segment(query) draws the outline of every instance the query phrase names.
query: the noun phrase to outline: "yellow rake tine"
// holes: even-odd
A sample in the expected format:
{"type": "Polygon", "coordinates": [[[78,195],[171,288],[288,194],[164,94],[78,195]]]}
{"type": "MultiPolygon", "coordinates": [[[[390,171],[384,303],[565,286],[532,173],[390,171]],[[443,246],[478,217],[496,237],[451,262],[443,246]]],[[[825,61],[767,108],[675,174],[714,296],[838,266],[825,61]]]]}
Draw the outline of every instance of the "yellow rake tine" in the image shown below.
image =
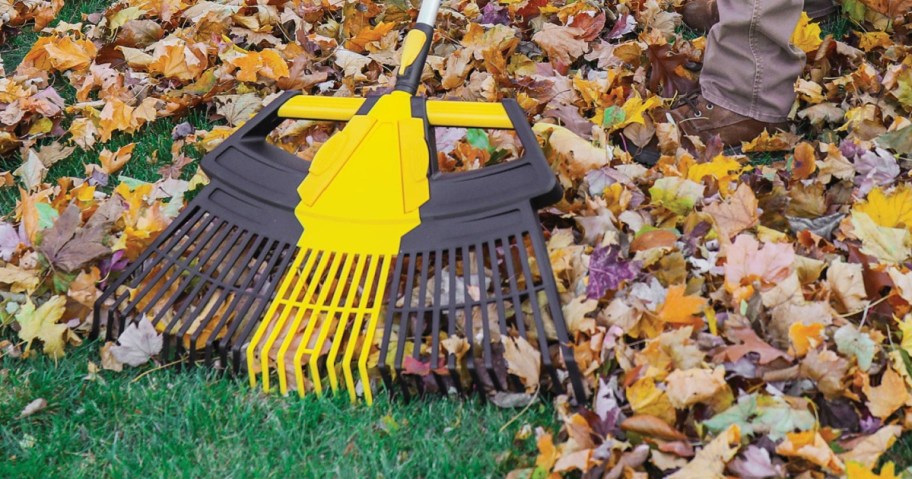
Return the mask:
{"type": "Polygon", "coordinates": [[[334,392],[338,391],[339,383],[336,371],[336,359],[339,351],[344,340],[346,327],[353,314],[355,314],[354,307],[356,297],[358,297],[358,288],[362,278],[366,261],[364,255],[357,255],[358,259],[356,263],[354,275],[352,277],[342,315],[341,316],[345,320],[340,319],[327,359],[327,369],[331,387],[334,392]]]}
{"type": "MultiPolygon", "coordinates": [[[[269,380],[268,367],[269,353],[287,321],[289,316],[294,308],[294,301],[299,295],[304,284],[308,284],[309,291],[319,279],[319,276],[322,272],[327,262],[327,256],[321,252],[311,251],[304,268],[299,273],[298,280],[295,285],[292,293],[288,300],[281,298],[276,300],[273,304],[280,305],[284,303],[284,306],[273,330],[264,344],[261,355],[261,366],[263,373],[263,387],[265,391],[269,391],[269,380]],[[307,282],[314,262],[310,259],[318,255],[320,256],[314,271],[313,280],[307,282]]],[[[279,366],[277,363],[276,368],[280,378],[284,375],[284,370],[279,370],[279,366]]],[[[277,361],[282,357],[278,356],[277,361]]]]}
{"type": "Polygon", "coordinates": [[[322,251],[320,261],[317,266],[304,294],[304,302],[299,302],[297,293],[290,300],[289,310],[297,308],[297,312],[289,328],[288,333],[279,348],[276,361],[276,367],[279,373],[280,394],[287,394],[287,379],[285,365],[285,354],[296,335],[295,333],[304,319],[311,312],[306,330],[314,320],[313,305],[309,303],[309,299],[322,284],[321,279],[329,267],[329,275],[332,275],[337,262],[336,255],[330,260],[331,252],[322,251]]]}
{"type": "Polygon", "coordinates": [[[383,295],[385,294],[386,282],[390,267],[390,257],[384,254],[381,258],[382,264],[376,294],[373,295],[374,299],[374,303],[369,312],[370,316],[364,341],[361,354],[358,360],[358,364],[361,378],[364,388],[365,400],[368,405],[372,404],[373,400],[367,368],[367,362],[369,357],[377,322],[378,322],[381,311],[383,295]]]}
{"type": "MultiPolygon", "coordinates": [[[[326,303],[327,298],[333,278],[337,275],[343,254],[339,253],[334,253],[332,268],[326,278],[325,285],[320,291],[318,299],[308,307],[312,312],[302,338],[295,352],[293,360],[295,375],[298,385],[299,394],[303,397],[306,392],[304,381],[303,366],[301,359],[304,353],[308,351],[315,352],[316,350],[308,349],[308,344],[315,328],[319,325],[322,331],[325,323],[329,321],[329,309],[326,303]],[[320,315],[326,314],[321,320],[320,315]]],[[[311,379],[315,385],[315,390],[318,394],[322,392],[317,385],[319,378],[315,377],[311,379]]],[[[339,290],[337,287],[334,297],[336,296],[339,290]]],[[[348,260],[346,257],[346,265],[348,260]]]]}
{"type": "MultiPolygon", "coordinates": [[[[359,297],[358,306],[355,310],[356,314],[355,321],[351,331],[342,363],[343,373],[352,403],[357,402],[356,388],[354,381],[352,369],[352,360],[362,324],[366,312],[363,306],[370,299],[377,267],[378,260],[376,256],[370,256],[366,259],[369,263],[367,276],[365,278],[365,292],[359,297]]],[[[369,384],[365,384],[365,390],[369,389],[369,384]]]]}
{"type": "MultiPolygon", "coordinates": [[[[292,360],[294,366],[295,376],[297,383],[297,388],[301,397],[306,394],[306,390],[300,358],[298,353],[304,346],[308,342],[314,328],[320,320],[320,316],[329,288],[321,288],[318,297],[315,301],[306,304],[305,312],[310,312],[310,317],[302,334],[302,338],[292,360]]],[[[327,280],[333,276],[338,268],[339,259],[342,256],[338,253],[333,253],[333,260],[330,272],[327,276],[327,280]]],[[[309,290],[305,298],[307,302],[312,295],[309,290]]],[[[304,315],[301,315],[298,320],[299,324],[304,315]]]]}
{"type": "MultiPolygon", "coordinates": [[[[312,256],[308,251],[301,251],[296,257],[291,267],[287,270],[276,295],[273,301],[268,308],[263,320],[259,325],[246,351],[248,372],[250,383],[252,388],[256,388],[257,382],[255,371],[256,357],[257,346],[266,332],[273,323],[273,318],[280,304],[280,299],[284,297],[303,260],[312,256]]],[[[268,371],[260,371],[264,376],[268,375],[268,371]]]]}
{"type": "MultiPolygon", "coordinates": [[[[332,320],[338,315],[342,324],[341,317],[345,316],[345,310],[337,306],[340,302],[342,294],[346,289],[355,254],[345,254],[345,263],[339,273],[339,281],[334,292],[333,297],[328,305],[329,310],[325,320],[320,326],[321,329],[316,343],[312,349],[309,364],[315,391],[318,395],[323,393],[322,385],[322,381],[319,375],[318,366],[318,362],[323,346],[330,331],[332,320]]],[[[327,360],[327,369],[332,371],[332,364],[327,360]]]]}

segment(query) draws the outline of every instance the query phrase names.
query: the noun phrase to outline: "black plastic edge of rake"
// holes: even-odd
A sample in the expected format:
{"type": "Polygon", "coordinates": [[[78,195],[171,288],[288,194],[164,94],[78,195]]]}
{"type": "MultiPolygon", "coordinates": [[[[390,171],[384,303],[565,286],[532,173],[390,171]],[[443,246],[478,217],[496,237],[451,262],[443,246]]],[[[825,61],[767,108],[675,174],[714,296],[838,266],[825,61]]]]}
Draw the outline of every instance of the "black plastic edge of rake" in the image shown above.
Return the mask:
{"type": "MultiPolygon", "coordinates": [[[[182,235],[194,227],[187,222],[208,214],[226,220],[233,225],[274,241],[277,246],[294,245],[303,230],[294,215],[294,207],[299,200],[296,189],[307,173],[309,163],[268,143],[265,137],[284,119],[278,116],[278,110],[286,101],[301,92],[288,90],[265,107],[201,160],[201,166],[210,178],[210,182],[129,266],[110,282],[94,304],[92,326],[89,337],[95,340],[99,335],[102,322],[101,313],[105,302],[115,294],[117,289],[129,281],[135,281],[134,275],[142,270],[153,255],[167,257],[179,239],[175,235],[182,235]]],[[[112,340],[111,329],[117,310],[108,313],[108,340],[112,340]]],[[[191,271],[191,265],[178,262],[175,265],[191,271]]],[[[149,306],[136,311],[145,313],[149,306]]]]}

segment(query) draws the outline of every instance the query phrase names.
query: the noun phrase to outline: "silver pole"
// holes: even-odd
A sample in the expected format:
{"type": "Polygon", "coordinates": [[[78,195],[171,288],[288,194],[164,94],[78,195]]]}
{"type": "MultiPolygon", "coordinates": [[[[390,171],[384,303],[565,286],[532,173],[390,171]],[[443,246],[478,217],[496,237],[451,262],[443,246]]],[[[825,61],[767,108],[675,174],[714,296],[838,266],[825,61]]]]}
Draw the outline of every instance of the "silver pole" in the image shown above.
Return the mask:
{"type": "Polygon", "coordinates": [[[441,0],[423,0],[420,9],[417,19],[417,23],[421,23],[432,26],[436,24],[436,19],[441,0]]]}

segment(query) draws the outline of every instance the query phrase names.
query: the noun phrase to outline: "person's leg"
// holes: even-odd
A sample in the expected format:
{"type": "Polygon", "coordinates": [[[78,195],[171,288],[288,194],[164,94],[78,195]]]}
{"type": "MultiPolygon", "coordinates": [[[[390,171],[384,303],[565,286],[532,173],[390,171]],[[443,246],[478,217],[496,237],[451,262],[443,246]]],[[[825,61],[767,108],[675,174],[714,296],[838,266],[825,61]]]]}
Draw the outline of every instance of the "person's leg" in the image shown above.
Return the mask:
{"type": "Polygon", "coordinates": [[[720,20],[709,32],[700,83],[703,97],[714,104],[736,113],[759,121],[773,123],[785,121],[795,97],[794,84],[805,64],[805,54],[789,42],[802,10],[804,0],[717,0],[720,20]]]}

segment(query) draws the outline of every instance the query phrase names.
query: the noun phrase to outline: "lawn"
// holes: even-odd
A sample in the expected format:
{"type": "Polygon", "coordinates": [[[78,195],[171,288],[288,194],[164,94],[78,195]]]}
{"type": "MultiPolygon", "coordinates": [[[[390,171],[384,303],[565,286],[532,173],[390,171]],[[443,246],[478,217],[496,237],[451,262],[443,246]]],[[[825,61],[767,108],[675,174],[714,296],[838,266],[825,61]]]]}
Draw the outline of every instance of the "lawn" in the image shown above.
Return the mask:
{"type": "Polygon", "coordinates": [[[528,466],[535,456],[535,437],[526,433],[523,439],[516,439],[518,431],[539,426],[557,430],[553,408],[540,402],[522,413],[472,401],[418,401],[407,404],[383,398],[372,407],[351,405],[343,398],[284,398],[251,391],[244,381],[220,376],[208,370],[179,371],[173,368],[154,370],[152,366],[120,372],[105,371],[89,375],[89,362],[98,364],[97,345],[91,342],[76,349],[56,364],[45,356],[26,361],[5,357],[0,363],[0,477],[286,477],[500,477],[515,467],[528,466]],[[19,418],[19,412],[37,397],[48,401],[47,408],[29,417],[19,418]]]}

